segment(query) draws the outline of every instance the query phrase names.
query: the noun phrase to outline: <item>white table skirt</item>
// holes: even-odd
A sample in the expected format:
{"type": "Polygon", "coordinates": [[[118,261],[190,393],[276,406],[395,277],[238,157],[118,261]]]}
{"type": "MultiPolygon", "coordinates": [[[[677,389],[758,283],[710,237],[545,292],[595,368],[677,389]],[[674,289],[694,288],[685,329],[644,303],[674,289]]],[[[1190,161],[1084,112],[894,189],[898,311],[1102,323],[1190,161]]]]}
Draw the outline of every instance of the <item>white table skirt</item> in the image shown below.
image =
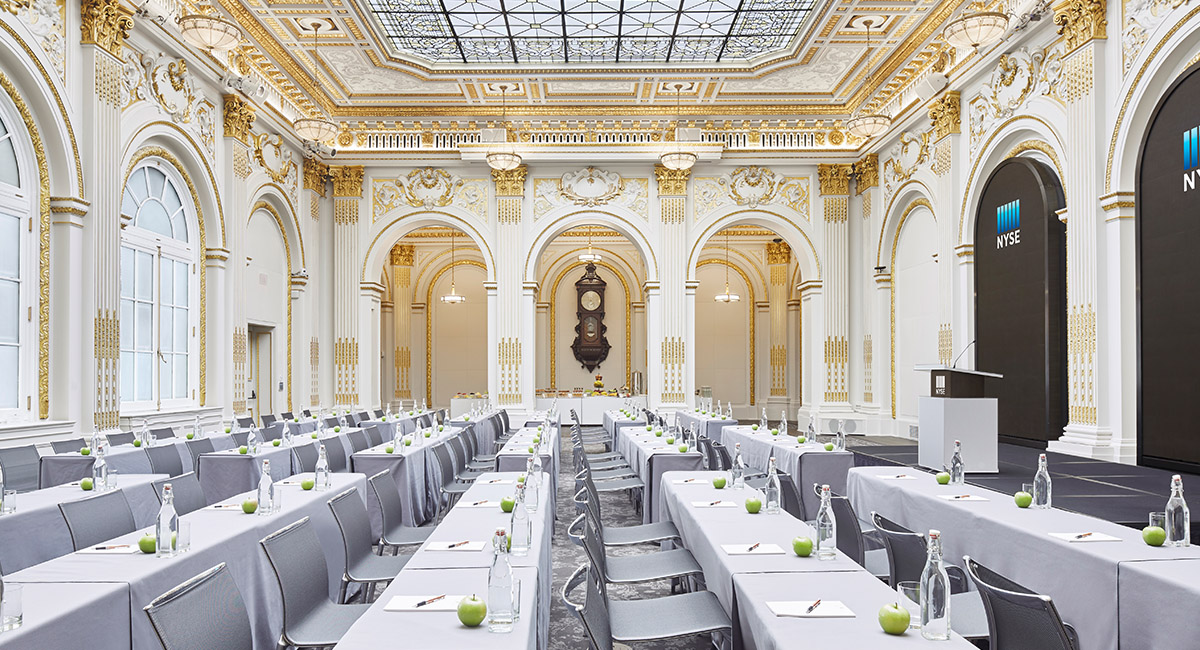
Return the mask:
{"type": "Polygon", "coordinates": [[[700,435],[706,435],[710,440],[723,443],[723,428],[730,426],[735,426],[739,423],[734,419],[712,417],[693,411],[679,411],[676,415],[677,422],[685,431],[694,423],[700,435]]]}
{"type": "Polygon", "coordinates": [[[642,514],[644,524],[661,520],[659,490],[663,474],[672,471],[696,471],[703,470],[703,455],[697,450],[689,448],[687,453],[678,452],[679,439],[673,445],[665,445],[666,433],[661,437],[654,436],[653,432],[647,432],[644,426],[624,426],[617,429],[617,436],[615,450],[622,454],[644,484],[642,514]]]}
{"type": "MultiPolygon", "coordinates": [[[[406,526],[419,526],[428,520],[426,473],[426,463],[430,461],[429,446],[403,445],[393,448],[393,454],[386,453],[386,448],[393,445],[393,441],[389,439],[382,445],[354,453],[350,458],[352,471],[369,477],[387,470],[397,484],[404,507],[402,523],[406,526]]],[[[371,489],[366,497],[374,537],[378,538],[382,532],[382,517],[378,499],[371,489]]]]}
{"type": "Polygon", "coordinates": [[[23,584],[23,623],[20,628],[0,633],[0,646],[7,650],[56,650],[60,649],[127,650],[131,647],[130,608],[130,591],[128,585],[118,582],[69,583],[23,584]]]}
{"type": "Polygon", "coordinates": [[[1200,610],[1200,560],[1124,562],[1118,567],[1119,631],[1120,647],[1124,649],[1151,648],[1158,650],[1192,650],[1197,646],[1196,621],[1190,617],[1200,610]]]}
{"type": "Polygon", "coordinates": [[[743,458],[748,465],[765,472],[771,455],[775,457],[778,469],[789,475],[805,508],[806,517],[814,519],[819,500],[812,488],[814,483],[821,485],[828,484],[834,494],[846,495],[846,483],[849,470],[854,466],[854,453],[847,451],[825,451],[824,446],[809,441],[804,444],[798,443],[796,437],[780,435],[774,437],[768,432],[753,431],[749,426],[733,426],[724,428],[724,444],[733,456],[735,444],[740,443],[743,458]]]}
{"type": "MultiPolygon", "coordinates": [[[[84,456],[75,451],[41,456],[39,470],[39,487],[45,488],[72,482],[91,475],[94,462],[94,455],[84,456]]],[[[146,449],[127,444],[109,448],[106,458],[110,469],[114,469],[123,474],[148,474],[152,472],[146,449]]],[[[186,446],[186,438],[180,437],[170,440],[157,442],[155,446],[172,445],[179,453],[182,466],[186,472],[193,467],[192,457],[186,446]]],[[[231,449],[234,445],[232,437],[227,434],[210,433],[205,436],[212,440],[215,450],[231,449]]]]}

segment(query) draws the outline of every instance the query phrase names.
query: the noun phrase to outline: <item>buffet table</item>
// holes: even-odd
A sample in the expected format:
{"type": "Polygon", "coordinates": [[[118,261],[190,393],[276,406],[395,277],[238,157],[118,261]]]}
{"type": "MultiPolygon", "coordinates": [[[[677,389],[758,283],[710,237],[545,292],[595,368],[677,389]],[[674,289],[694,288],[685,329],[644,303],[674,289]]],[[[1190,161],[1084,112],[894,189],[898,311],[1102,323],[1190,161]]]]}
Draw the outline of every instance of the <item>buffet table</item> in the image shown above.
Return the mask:
{"type": "Polygon", "coordinates": [[[599,396],[577,397],[536,397],[536,408],[543,411],[549,409],[557,399],[560,422],[567,425],[572,424],[570,413],[573,408],[579,416],[581,425],[588,426],[598,426],[603,424],[603,415],[606,411],[623,409],[631,399],[638,410],[647,408],[647,397],[643,395],[628,397],[599,396]]]}

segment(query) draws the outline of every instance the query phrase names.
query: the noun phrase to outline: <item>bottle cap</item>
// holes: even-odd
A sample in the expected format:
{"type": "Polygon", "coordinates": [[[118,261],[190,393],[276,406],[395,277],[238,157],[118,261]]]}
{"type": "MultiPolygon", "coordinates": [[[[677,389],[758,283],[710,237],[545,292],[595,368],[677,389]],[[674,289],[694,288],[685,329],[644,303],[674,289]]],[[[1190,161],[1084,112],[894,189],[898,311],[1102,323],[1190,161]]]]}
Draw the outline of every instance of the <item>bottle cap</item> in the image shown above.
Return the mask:
{"type": "Polygon", "coordinates": [[[930,529],[928,535],[930,539],[936,539],[940,538],[940,531],[934,529],[930,529]]]}

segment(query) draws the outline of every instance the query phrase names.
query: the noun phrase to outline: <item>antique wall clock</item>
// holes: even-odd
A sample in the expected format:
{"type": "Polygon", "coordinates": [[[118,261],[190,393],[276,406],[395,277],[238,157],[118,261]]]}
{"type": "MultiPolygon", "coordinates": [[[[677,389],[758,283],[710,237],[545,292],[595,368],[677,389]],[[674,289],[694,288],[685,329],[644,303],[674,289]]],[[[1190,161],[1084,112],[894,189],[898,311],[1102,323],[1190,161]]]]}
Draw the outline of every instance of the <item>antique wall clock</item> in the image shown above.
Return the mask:
{"type": "Polygon", "coordinates": [[[607,327],[604,323],[604,297],[606,282],[597,275],[595,263],[588,263],[584,274],[575,284],[577,295],[577,313],[578,323],[575,328],[576,336],[571,347],[575,357],[590,373],[606,359],[611,347],[605,336],[607,327]]]}

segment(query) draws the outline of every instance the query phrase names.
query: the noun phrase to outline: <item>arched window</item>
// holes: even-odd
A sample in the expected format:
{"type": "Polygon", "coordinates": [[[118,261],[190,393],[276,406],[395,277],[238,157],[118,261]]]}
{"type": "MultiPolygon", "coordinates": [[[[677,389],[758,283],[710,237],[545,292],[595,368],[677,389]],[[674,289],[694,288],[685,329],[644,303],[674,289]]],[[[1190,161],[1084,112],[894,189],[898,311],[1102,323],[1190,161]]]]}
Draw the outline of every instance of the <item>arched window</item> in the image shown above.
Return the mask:
{"type": "Polygon", "coordinates": [[[36,256],[31,251],[33,232],[33,198],[23,182],[28,168],[27,147],[12,129],[21,123],[5,103],[0,109],[0,420],[22,419],[31,413],[32,403],[30,398],[22,399],[22,395],[30,396],[34,363],[28,358],[34,346],[24,345],[33,339],[33,294],[37,287],[35,271],[29,268],[36,256]]]}
{"type": "Polygon", "coordinates": [[[191,204],[185,202],[182,179],[174,168],[159,159],[149,159],[131,173],[125,187],[122,202],[122,218],[126,225],[122,230],[120,256],[120,307],[121,399],[124,406],[151,409],[186,405],[194,401],[192,370],[188,357],[196,339],[193,306],[198,289],[192,227],[196,222],[191,204]]]}

